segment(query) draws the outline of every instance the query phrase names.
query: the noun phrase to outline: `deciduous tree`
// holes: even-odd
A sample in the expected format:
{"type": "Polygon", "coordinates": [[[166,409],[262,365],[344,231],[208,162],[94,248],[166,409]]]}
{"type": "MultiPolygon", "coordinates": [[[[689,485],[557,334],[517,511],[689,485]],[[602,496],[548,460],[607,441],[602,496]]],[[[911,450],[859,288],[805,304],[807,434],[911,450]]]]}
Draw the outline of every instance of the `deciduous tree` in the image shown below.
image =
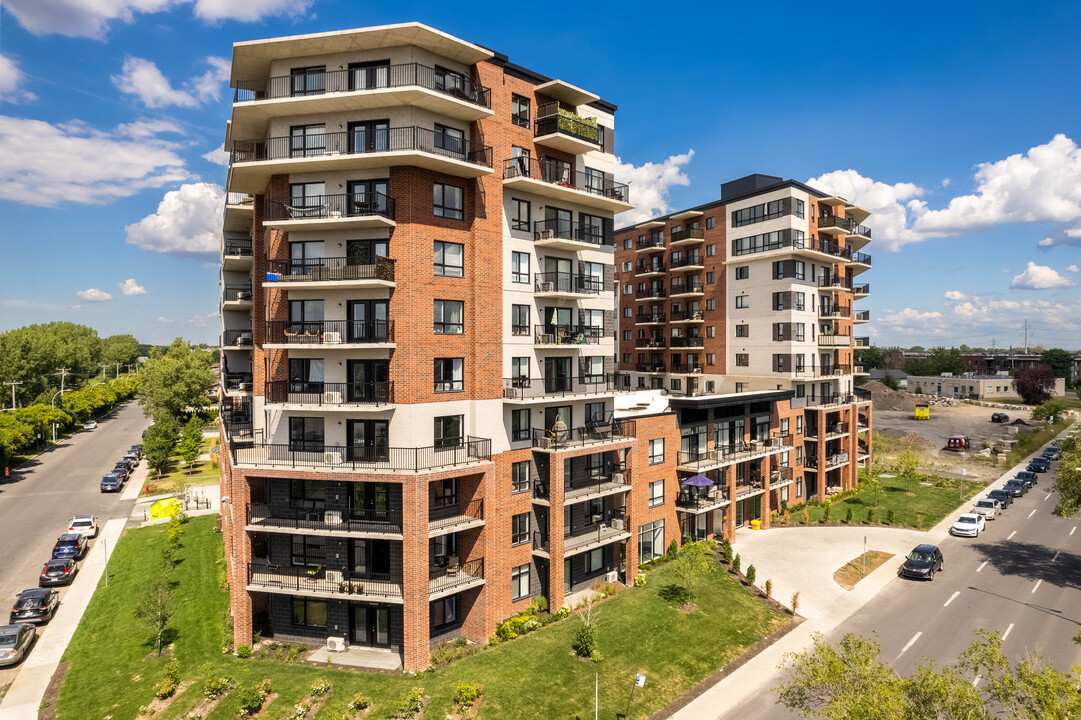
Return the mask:
{"type": "Polygon", "coordinates": [[[152,630],[156,638],[157,654],[161,656],[163,635],[174,610],[171,588],[168,580],[163,577],[157,580],[148,591],[137,603],[134,610],[135,618],[142,624],[152,630]]]}
{"type": "Polygon", "coordinates": [[[1014,375],[1013,387],[1025,403],[1031,405],[1038,405],[1052,398],[1055,384],[1055,377],[1051,368],[1044,364],[1039,364],[1034,367],[1017,370],[1014,375]]]}
{"type": "Polygon", "coordinates": [[[177,418],[187,407],[201,408],[210,402],[209,392],[215,381],[210,365],[210,354],[197,351],[193,352],[188,344],[178,337],[163,356],[151,359],[144,364],[141,376],[139,399],[147,416],[156,416],[163,411],[177,418]]]}

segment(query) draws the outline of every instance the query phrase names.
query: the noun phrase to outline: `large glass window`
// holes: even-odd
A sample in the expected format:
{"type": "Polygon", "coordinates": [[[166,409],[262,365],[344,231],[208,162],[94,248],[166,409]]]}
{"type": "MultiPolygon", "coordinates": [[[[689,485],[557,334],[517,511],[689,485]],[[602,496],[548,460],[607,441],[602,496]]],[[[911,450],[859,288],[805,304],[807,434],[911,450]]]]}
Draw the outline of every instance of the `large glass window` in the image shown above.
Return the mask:
{"type": "Polygon", "coordinates": [[[464,216],[464,193],[463,188],[441,183],[433,183],[433,209],[435,216],[461,220],[464,216]]]}
{"type": "Polygon", "coordinates": [[[530,538],[530,514],[528,513],[517,514],[512,516],[512,545],[518,545],[528,542],[530,538]]]}
{"type": "Polygon", "coordinates": [[[434,418],[434,444],[436,448],[451,448],[461,446],[463,439],[463,415],[456,415],[454,416],[446,416],[434,418]]]}
{"type": "Polygon", "coordinates": [[[528,253],[514,251],[512,254],[512,282],[519,283],[529,283],[530,265],[530,257],[528,253]]]}
{"type": "Polygon", "coordinates": [[[290,130],[290,157],[311,157],[324,155],[326,148],[326,142],[325,125],[292,126],[290,130]]]}
{"type": "Polygon", "coordinates": [[[303,598],[293,598],[293,625],[297,626],[327,628],[327,605],[326,601],[320,601],[303,598]]]}
{"type": "Polygon", "coordinates": [[[463,130],[439,124],[435,124],[434,144],[436,149],[442,151],[442,154],[446,154],[458,157],[464,157],[466,144],[463,130]]]}
{"type": "Polygon", "coordinates": [[[512,600],[516,601],[528,597],[530,593],[529,589],[530,581],[530,564],[526,564],[512,568],[512,600]]]}
{"type": "Polygon", "coordinates": [[[439,334],[464,334],[464,305],[462,301],[440,300],[434,300],[434,333],[439,334]]]}
{"type": "Polygon", "coordinates": [[[531,127],[531,104],[529,99],[525,97],[512,93],[512,121],[514,125],[527,128],[531,127]]]}
{"type": "Polygon", "coordinates": [[[293,535],[292,542],[291,565],[296,566],[303,566],[318,567],[325,564],[326,558],[326,537],[314,536],[293,535]]]}
{"type": "Polygon", "coordinates": [[[437,276],[464,277],[464,245],[455,243],[440,241],[434,241],[434,271],[437,276]]]}
{"type": "Polygon", "coordinates": [[[530,488],[530,460],[517,462],[512,464],[512,493],[528,492],[530,488]]]}
{"type": "Polygon", "coordinates": [[[511,229],[521,231],[529,231],[531,220],[531,205],[529,201],[517,199],[511,199],[512,216],[511,221],[511,229]]]}
{"type": "Polygon", "coordinates": [[[291,69],[291,93],[295,96],[318,94],[325,92],[326,66],[314,66],[310,67],[296,68],[291,69]]]}
{"type": "Polygon", "coordinates": [[[530,414],[528,408],[512,409],[512,441],[523,441],[529,439],[531,430],[530,421],[530,414]]]}
{"type": "Polygon", "coordinates": [[[512,335],[521,336],[526,336],[530,334],[530,307],[527,305],[518,305],[512,305],[512,335]]]}
{"type": "Polygon", "coordinates": [[[289,446],[291,451],[298,452],[322,452],[324,448],[324,426],[322,417],[289,417],[289,446]]]}
{"type": "Polygon", "coordinates": [[[464,358],[435,358],[434,363],[434,391],[438,393],[459,392],[464,391],[464,358]]]}
{"type": "Polygon", "coordinates": [[[457,624],[457,595],[451,595],[431,602],[430,607],[431,627],[435,629],[457,624]]]}
{"type": "Polygon", "coordinates": [[[642,563],[663,556],[665,552],[664,519],[639,526],[639,562],[642,563]]]}

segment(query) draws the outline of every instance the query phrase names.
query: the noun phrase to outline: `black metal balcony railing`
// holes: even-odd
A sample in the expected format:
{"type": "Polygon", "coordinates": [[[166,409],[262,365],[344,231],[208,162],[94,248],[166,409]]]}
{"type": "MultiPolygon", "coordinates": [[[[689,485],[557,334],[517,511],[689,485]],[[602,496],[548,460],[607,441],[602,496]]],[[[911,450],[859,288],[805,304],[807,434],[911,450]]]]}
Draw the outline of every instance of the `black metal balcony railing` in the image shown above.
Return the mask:
{"type": "Polygon", "coordinates": [[[245,301],[250,302],[253,298],[251,284],[245,285],[225,285],[223,290],[222,297],[223,301],[227,302],[234,301],[245,301]]]}
{"type": "Polygon", "coordinates": [[[336,257],[285,261],[271,260],[267,261],[267,280],[277,282],[298,282],[376,280],[391,282],[395,281],[395,260],[378,256],[373,263],[359,264],[355,258],[336,257]]]}
{"type": "Polygon", "coordinates": [[[829,377],[849,374],[851,371],[851,365],[845,364],[832,364],[828,365],[806,365],[801,367],[797,367],[794,371],[796,376],[817,377],[829,377]]]}
{"type": "Polygon", "coordinates": [[[226,196],[226,206],[252,206],[254,203],[254,198],[251,194],[230,192],[226,196]]]}
{"type": "Polygon", "coordinates": [[[573,345],[596,344],[606,335],[603,327],[576,325],[535,325],[535,344],[573,345]]]}
{"type": "Polygon", "coordinates": [[[394,320],[338,320],[334,321],[266,321],[266,342],[270,344],[354,344],[389,343],[394,341],[394,320]]]}
{"type": "Polygon", "coordinates": [[[239,330],[224,330],[222,338],[222,346],[229,347],[237,346],[242,347],[252,347],[252,333],[251,329],[241,329],[239,330]]]}
{"type": "Polygon", "coordinates": [[[329,570],[323,567],[294,567],[286,565],[262,564],[248,563],[247,585],[277,590],[293,590],[299,595],[311,593],[373,596],[388,598],[402,598],[402,580],[389,574],[361,573],[345,570],[329,570]]]}
{"type": "Polygon", "coordinates": [[[249,447],[233,447],[232,454],[234,464],[260,465],[274,467],[356,470],[399,471],[418,471],[491,461],[491,439],[470,437],[456,444],[443,446],[407,447],[332,446],[317,441],[288,444],[257,443],[249,447]]]}
{"type": "Polygon", "coordinates": [[[726,489],[715,485],[707,488],[687,488],[680,491],[676,499],[676,507],[694,511],[711,507],[729,500],[726,489]]]}
{"type": "Polygon", "coordinates": [[[683,268],[703,266],[705,256],[697,252],[684,255],[678,259],[674,259],[670,260],[670,266],[672,270],[678,270],[683,268]]]}
{"type": "Polygon", "coordinates": [[[264,80],[238,81],[234,95],[234,103],[293,97],[316,96],[331,93],[356,92],[416,86],[435,91],[481,107],[491,108],[491,91],[466,76],[416,63],[314,72],[297,75],[272,77],[264,80]]]}
{"type": "Polygon", "coordinates": [[[636,266],[636,274],[657,273],[662,273],[666,272],[666,266],[663,261],[655,262],[649,262],[639,261],[636,266]]]}
{"type": "Polygon", "coordinates": [[[865,295],[870,294],[870,287],[869,283],[865,283],[858,285],[854,285],[852,289],[854,294],[860,294],[865,295]]]}
{"type": "Polygon", "coordinates": [[[666,297],[666,290],[662,287],[649,287],[642,289],[638,289],[636,292],[636,298],[641,299],[655,298],[662,299],[666,297]]]}
{"type": "Polygon", "coordinates": [[[847,233],[856,225],[852,220],[841,216],[827,215],[823,215],[819,217],[818,226],[820,229],[827,228],[835,228],[840,229],[847,233]]]}
{"type": "Polygon", "coordinates": [[[608,442],[633,436],[635,424],[632,420],[621,420],[610,417],[602,421],[588,424],[584,427],[572,428],[534,428],[532,445],[537,448],[558,449],[583,446],[601,442],[608,442]]]}
{"type": "Polygon", "coordinates": [[[683,228],[683,229],[671,232],[671,242],[674,243],[681,242],[687,240],[704,240],[704,230],[699,228],[683,228]]]}
{"type": "Polygon", "coordinates": [[[859,312],[854,315],[854,320],[861,321],[869,321],[870,317],[870,310],[865,310],[859,312]]]}
{"type": "Polygon", "coordinates": [[[251,256],[253,252],[250,240],[245,241],[239,240],[232,240],[226,239],[224,253],[227,256],[251,256]]]}
{"type": "Polygon", "coordinates": [[[840,405],[849,404],[855,401],[855,395],[851,393],[838,393],[826,395],[805,398],[807,407],[840,405]]]}
{"type": "Polygon", "coordinates": [[[853,390],[856,402],[868,402],[872,401],[872,394],[870,390],[863,388],[856,387],[853,390]]]}
{"type": "Polygon", "coordinates": [[[239,372],[235,373],[225,373],[222,380],[222,386],[227,391],[249,391],[252,389],[253,377],[252,373],[244,373],[239,372]]]}
{"type": "Polygon", "coordinates": [[[849,234],[856,235],[860,235],[868,238],[869,240],[872,236],[871,229],[865,226],[861,225],[857,225],[853,224],[849,230],[849,234]]]}
{"type": "Polygon", "coordinates": [[[851,305],[843,304],[837,305],[820,305],[818,315],[820,318],[839,317],[851,317],[851,305]]]}
{"type": "Polygon", "coordinates": [[[656,313],[639,313],[635,318],[637,323],[662,323],[666,322],[666,314],[662,312],[656,313]]]}
{"type": "Polygon", "coordinates": [[[484,520],[483,499],[478,498],[465,503],[457,500],[450,502],[439,502],[438,498],[429,503],[428,515],[430,528],[434,526],[441,526],[458,524],[455,519],[464,517],[479,520],[484,520]]]}
{"type": "Polygon", "coordinates": [[[677,363],[673,362],[671,366],[671,372],[678,374],[697,374],[703,372],[703,366],[698,363],[677,363]]]}
{"type": "Polygon", "coordinates": [[[704,293],[704,285],[699,282],[685,282],[673,281],[670,288],[670,292],[673,296],[681,294],[704,293]]]}
{"type": "Polygon", "coordinates": [[[676,322],[690,320],[704,320],[703,311],[695,309],[697,310],[674,310],[670,312],[669,316],[670,322],[676,322]]]}
{"type": "Polygon", "coordinates": [[[503,169],[503,179],[527,178],[625,202],[629,201],[629,189],[627,184],[606,180],[602,173],[577,171],[568,163],[547,158],[537,158],[521,156],[504,160],[503,169]]]}
{"type": "Polygon", "coordinates": [[[637,241],[635,246],[639,249],[664,249],[666,246],[664,236],[656,238],[650,237],[646,237],[637,241]]]}
{"type": "Polygon", "coordinates": [[[603,279],[588,275],[583,275],[566,272],[545,272],[534,274],[535,284],[535,292],[553,292],[583,294],[599,294],[603,289],[603,279]]]}
{"type": "Polygon", "coordinates": [[[490,146],[471,147],[469,139],[416,126],[394,128],[378,129],[368,131],[336,132],[310,136],[273,137],[262,140],[241,140],[234,142],[230,163],[235,163],[287,159],[304,159],[336,154],[350,155],[410,151],[426,152],[486,167],[492,167],[492,150],[490,146]]]}
{"type": "Polygon", "coordinates": [[[604,246],[614,246],[614,235],[610,229],[603,229],[593,225],[586,225],[578,222],[556,219],[547,219],[534,222],[534,241],[570,240],[604,246]]]}
{"type": "Polygon", "coordinates": [[[581,375],[576,377],[528,378],[503,378],[503,398],[515,400],[543,397],[600,394],[613,392],[619,387],[620,373],[598,375],[581,375]]]}
{"type": "Polygon", "coordinates": [[[383,510],[347,508],[303,507],[285,504],[248,503],[246,524],[262,526],[268,528],[354,532],[382,532],[399,535],[402,531],[402,515],[400,510],[383,510]]]}
{"type": "Polygon", "coordinates": [[[703,449],[688,451],[679,450],[678,461],[681,466],[692,466],[698,464],[710,464],[763,455],[786,446],[786,439],[778,436],[762,440],[736,441],[717,445],[712,449],[703,449]]]}
{"type": "Polygon", "coordinates": [[[460,566],[448,565],[448,567],[430,567],[429,578],[429,592],[434,594],[460,586],[484,579],[484,558],[477,558],[466,562],[460,566]]]}
{"type": "Polygon", "coordinates": [[[849,262],[863,264],[869,266],[871,265],[871,255],[859,252],[853,252],[849,262]]]}
{"type": "Polygon", "coordinates": [[[671,337],[671,348],[699,348],[704,346],[704,338],[697,336],[681,336],[677,337],[671,337]]]}
{"type": "Polygon", "coordinates": [[[870,340],[869,336],[856,336],[854,339],[854,347],[870,347],[870,340]]]}
{"type": "Polygon", "coordinates": [[[666,364],[663,362],[657,362],[655,363],[636,363],[635,368],[636,372],[651,373],[661,373],[666,372],[666,364]]]}
{"type": "MultiPolygon", "coordinates": [[[[624,465],[615,464],[613,467],[597,472],[575,474],[568,478],[564,477],[564,497],[567,502],[580,502],[584,499],[610,487],[617,490],[619,486],[627,486],[628,491],[630,486],[629,472],[624,465]]],[[[539,487],[544,483],[538,483],[539,487]]],[[[546,492],[544,497],[548,497],[546,492]]]]}
{"type": "Polygon", "coordinates": [[[270,381],[265,383],[265,402],[270,403],[284,403],[323,406],[358,405],[386,405],[394,402],[394,383],[390,381],[381,382],[335,383],[316,381],[270,381]]]}
{"type": "Polygon", "coordinates": [[[840,287],[852,290],[852,280],[849,278],[841,276],[819,276],[817,286],[820,287],[840,287]]]}
{"type": "Polygon", "coordinates": [[[358,192],[359,193],[306,196],[291,199],[288,204],[268,199],[264,203],[265,221],[304,220],[332,218],[350,218],[380,216],[392,220],[395,216],[395,199],[381,193],[358,192]]]}
{"type": "Polygon", "coordinates": [[[768,241],[760,241],[754,244],[749,244],[747,238],[732,240],[732,256],[739,256],[789,248],[796,250],[808,250],[845,258],[850,257],[851,251],[845,247],[825,240],[814,238],[798,238],[785,233],[781,238],[768,241]]]}
{"type": "Polygon", "coordinates": [[[654,336],[650,337],[635,338],[635,348],[658,349],[662,349],[666,347],[666,339],[662,336],[654,336]]]}
{"type": "Polygon", "coordinates": [[[555,102],[539,105],[535,125],[535,138],[553,134],[562,134],[599,145],[599,130],[595,118],[592,122],[573,113],[560,109],[559,104],[555,102]]]}

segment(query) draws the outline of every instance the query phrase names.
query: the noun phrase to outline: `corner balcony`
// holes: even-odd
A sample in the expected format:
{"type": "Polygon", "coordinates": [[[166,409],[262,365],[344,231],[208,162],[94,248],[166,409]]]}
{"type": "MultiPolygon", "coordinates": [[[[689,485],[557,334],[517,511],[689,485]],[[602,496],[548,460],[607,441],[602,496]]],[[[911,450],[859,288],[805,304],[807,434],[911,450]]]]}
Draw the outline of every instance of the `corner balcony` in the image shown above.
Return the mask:
{"type": "Polygon", "coordinates": [[[525,403],[575,397],[603,396],[615,394],[621,377],[619,373],[600,375],[581,375],[577,377],[530,378],[503,378],[503,398],[506,403],[525,403]]]}
{"type": "Polygon", "coordinates": [[[238,405],[232,403],[219,405],[219,412],[225,431],[226,440],[230,443],[238,443],[253,442],[254,434],[251,403],[249,401],[238,405]]]}
{"type": "Polygon", "coordinates": [[[223,349],[247,350],[251,350],[253,346],[252,333],[251,328],[241,329],[225,330],[222,336],[221,345],[223,349]]]}
{"type": "Polygon", "coordinates": [[[870,310],[864,310],[856,313],[853,318],[853,322],[856,324],[860,324],[869,322],[870,316],[870,310]]]}
{"type": "Polygon", "coordinates": [[[658,238],[646,237],[640,240],[636,241],[636,252],[640,253],[649,254],[663,252],[666,250],[666,244],[663,236],[658,238]]]}
{"type": "MultiPolygon", "coordinates": [[[[600,516],[600,519],[563,537],[563,558],[573,557],[612,543],[625,541],[631,537],[629,516],[618,515],[615,511],[610,510],[600,516]]],[[[534,532],[533,549],[534,554],[550,558],[552,550],[550,536],[543,532],[534,532]]]]}
{"type": "Polygon", "coordinates": [[[635,371],[640,373],[659,374],[667,373],[666,364],[663,362],[656,362],[654,363],[637,363],[635,366],[635,371]]]}
{"type": "Polygon", "coordinates": [[[606,336],[603,328],[593,326],[573,325],[535,325],[534,344],[539,347],[557,347],[561,349],[578,349],[585,345],[598,345],[606,336]]]}
{"type": "Polygon", "coordinates": [[[558,202],[579,205],[606,212],[621,213],[634,207],[629,201],[629,185],[608,180],[602,174],[576,171],[567,163],[521,156],[505,160],[503,164],[503,187],[539,195],[558,202]]]}
{"type": "Polygon", "coordinates": [[[570,251],[607,249],[614,248],[614,238],[610,231],[575,222],[552,219],[534,222],[534,241],[537,246],[570,251]]]}
{"type": "Polygon", "coordinates": [[[534,273],[534,292],[537,297],[576,300],[585,295],[596,295],[601,293],[603,289],[603,281],[597,277],[564,272],[534,273]]]}
{"type": "Polygon", "coordinates": [[[636,266],[635,275],[641,277],[645,277],[665,274],[667,270],[665,263],[661,260],[654,262],[648,262],[644,260],[639,260],[636,266]]]}
{"type": "Polygon", "coordinates": [[[761,479],[754,479],[749,482],[744,484],[736,484],[734,498],[737,501],[761,495],[765,493],[764,485],[761,479]]]}
{"type": "Polygon", "coordinates": [[[402,579],[388,574],[358,573],[342,570],[330,570],[321,565],[314,567],[294,567],[253,558],[252,562],[247,565],[247,582],[246,587],[247,591],[336,599],[403,603],[402,579]]]}
{"type": "Polygon", "coordinates": [[[440,505],[429,501],[428,518],[429,537],[434,537],[459,532],[484,525],[484,516],[483,499],[479,498],[468,502],[456,501],[443,501],[440,505]]]}
{"type": "Polygon", "coordinates": [[[242,192],[262,194],[272,176],[281,174],[310,173],[322,174],[346,170],[355,171],[405,166],[419,167],[459,178],[476,178],[492,173],[492,148],[488,146],[472,146],[469,140],[417,126],[406,126],[377,131],[372,133],[334,132],[299,138],[287,137],[234,141],[230,159],[229,179],[230,187],[242,192]]]}
{"type": "MultiPolygon", "coordinates": [[[[564,481],[564,505],[576,504],[628,492],[632,489],[629,477],[629,472],[624,469],[616,468],[609,472],[604,472],[593,475],[575,477],[571,478],[570,482],[564,481]]],[[[535,485],[534,500],[541,504],[548,504],[549,497],[548,488],[544,482],[539,482],[535,485]]]]}
{"type": "Polygon", "coordinates": [[[870,347],[870,340],[869,336],[856,336],[854,339],[854,347],[860,348],[861,347],[870,347]]]}
{"type": "Polygon", "coordinates": [[[222,307],[226,310],[251,310],[253,303],[253,298],[252,287],[249,283],[245,285],[225,285],[222,294],[222,307]]]}
{"type": "Polygon", "coordinates": [[[290,534],[334,536],[349,535],[380,538],[402,538],[402,516],[400,511],[381,511],[351,508],[304,507],[290,504],[247,503],[245,530],[277,532],[290,534]]]}
{"type": "Polygon", "coordinates": [[[429,567],[429,599],[435,599],[483,585],[485,581],[484,576],[484,558],[477,558],[459,565],[457,558],[448,558],[446,566],[429,567]]]}
{"type": "Polygon", "coordinates": [[[872,260],[871,255],[859,252],[853,252],[849,261],[849,266],[854,276],[871,269],[872,260]]]}
{"type": "Polygon", "coordinates": [[[394,348],[394,320],[375,320],[357,321],[335,320],[331,321],[266,321],[265,347],[277,349],[325,349],[394,348]]]}
{"type": "Polygon", "coordinates": [[[817,343],[819,347],[838,347],[847,348],[851,346],[852,336],[845,334],[819,334],[817,343]]]}
{"type": "Polygon", "coordinates": [[[469,77],[416,63],[407,63],[388,66],[335,70],[238,82],[235,90],[232,121],[235,131],[246,134],[262,132],[271,119],[307,115],[394,107],[413,106],[429,110],[433,113],[467,121],[478,120],[492,115],[490,89],[475,83],[469,77]]]}
{"type": "Polygon", "coordinates": [[[851,393],[838,393],[821,396],[803,398],[805,399],[804,407],[819,410],[831,410],[843,407],[851,404],[856,401],[856,396],[851,393]]]}
{"type": "Polygon", "coordinates": [[[553,102],[538,106],[534,130],[534,142],[538,145],[555,149],[573,155],[600,150],[600,132],[596,120],[592,118],[583,118],[559,107],[559,103],[553,102]]]}
{"type": "Polygon", "coordinates": [[[655,313],[641,313],[635,316],[635,324],[664,324],[666,321],[666,316],[664,312],[657,312],[655,313]]]}
{"type": "Polygon", "coordinates": [[[704,242],[704,230],[699,228],[685,228],[680,230],[671,232],[670,245],[674,247],[689,245],[695,245],[704,242]]]}
{"type": "Polygon", "coordinates": [[[294,468],[331,472],[414,473],[467,467],[491,462],[491,439],[469,437],[457,444],[440,446],[411,447],[330,446],[317,442],[300,442],[289,444],[256,443],[249,447],[232,447],[233,464],[258,469],[294,468]]]}
{"type": "Polygon", "coordinates": [[[820,234],[827,235],[840,235],[849,233],[856,225],[853,221],[841,216],[829,215],[822,215],[818,221],[818,229],[820,234]]]}
{"type": "Polygon", "coordinates": [[[223,391],[227,394],[241,395],[251,393],[253,389],[253,377],[252,373],[235,372],[223,374],[221,384],[223,391]]]}
{"type": "Polygon", "coordinates": [[[314,196],[293,199],[288,204],[268,199],[264,201],[264,226],[283,230],[304,231],[322,231],[390,228],[395,227],[395,200],[380,193],[352,193],[314,196]]]}
{"type": "Polygon", "coordinates": [[[828,470],[844,466],[850,462],[849,453],[845,452],[841,452],[826,456],[820,460],[816,455],[808,455],[805,459],[805,468],[817,470],[828,470]]]}
{"type": "Polygon", "coordinates": [[[682,487],[676,499],[676,507],[677,511],[696,515],[714,510],[729,505],[731,501],[728,496],[726,488],[716,485],[704,488],[682,487]]]}
{"type": "Polygon", "coordinates": [[[852,255],[851,250],[844,246],[829,241],[825,239],[805,238],[801,240],[792,240],[793,252],[818,260],[824,259],[834,263],[846,260],[852,255]]]}
{"type": "Polygon", "coordinates": [[[830,291],[852,291],[852,282],[850,278],[834,275],[820,276],[817,283],[818,288],[830,291]]]}
{"type": "Polygon", "coordinates": [[[548,429],[538,428],[533,429],[532,445],[534,449],[555,452],[586,447],[629,443],[634,437],[635,422],[631,420],[618,420],[611,418],[589,424],[583,427],[575,428],[560,427],[560,422],[548,429]]]}
{"type": "Polygon", "coordinates": [[[381,411],[394,408],[394,385],[393,381],[358,383],[333,383],[310,381],[270,381],[265,383],[265,404],[270,405],[281,405],[284,409],[297,410],[331,410],[358,411],[367,409],[381,411]]]}
{"type": "Polygon", "coordinates": [[[223,219],[223,228],[225,232],[250,233],[253,221],[254,199],[251,195],[240,193],[227,193],[223,219]]]}
{"type": "Polygon", "coordinates": [[[851,366],[846,364],[830,364],[828,365],[807,365],[795,368],[795,374],[797,378],[820,378],[839,377],[851,373],[851,366]]]}
{"type": "Polygon", "coordinates": [[[222,270],[229,271],[250,272],[253,261],[253,250],[250,238],[242,239],[225,238],[222,261],[222,270]]]}
{"type": "Polygon", "coordinates": [[[699,363],[679,363],[673,362],[670,370],[672,374],[701,374],[703,371],[703,366],[699,363]]]}
{"type": "Polygon", "coordinates": [[[340,257],[328,257],[288,261],[268,260],[265,288],[285,289],[343,288],[395,288],[395,259],[376,257],[374,263],[358,264],[354,258],[340,257]]]}
{"type": "Polygon", "coordinates": [[[777,490],[794,483],[793,468],[789,466],[784,466],[770,472],[770,490],[777,490]]]}
{"type": "Polygon", "coordinates": [[[679,450],[677,469],[685,472],[700,473],[725,466],[756,459],[791,450],[784,437],[777,436],[762,440],[742,441],[726,444],[710,450],[686,451],[679,450]]]}
{"type": "Polygon", "coordinates": [[[853,250],[860,250],[871,242],[871,229],[864,226],[853,223],[846,237],[846,243],[849,248],[853,250]]]}
{"type": "Polygon", "coordinates": [[[870,293],[870,288],[869,284],[862,284],[853,286],[853,294],[855,299],[862,299],[867,297],[870,293]]]}

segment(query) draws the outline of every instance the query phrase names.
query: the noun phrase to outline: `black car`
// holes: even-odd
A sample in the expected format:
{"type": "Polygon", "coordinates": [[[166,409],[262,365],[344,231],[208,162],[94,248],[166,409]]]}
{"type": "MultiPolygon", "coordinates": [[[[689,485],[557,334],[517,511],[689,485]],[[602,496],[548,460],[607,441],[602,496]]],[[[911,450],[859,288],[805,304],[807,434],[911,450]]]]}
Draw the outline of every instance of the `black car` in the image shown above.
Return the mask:
{"type": "Polygon", "coordinates": [[[14,665],[20,662],[26,655],[36,638],[37,632],[35,626],[19,623],[0,627],[0,666],[14,665]]]}
{"type": "Polygon", "coordinates": [[[1027,493],[1028,489],[1028,485],[1025,480],[1017,479],[1014,479],[1007,481],[1003,489],[1013,497],[1020,497],[1027,493]]]}
{"type": "Polygon", "coordinates": [[[991,422],[996,423],[1004,423],[1009,422],[1009,417],[1006,413],[997,412],[992,414],[991,418],[991,422]]]}
{"type": "Polygon", "coordinates": [[[59,537],[54,546],[52,553],[52,558],[73,558],[77,560],[81,559],[86,555],[88,548],[88,541],[82,534],[66,534],[59,537]]]}
{"type": "Polygon", "coordinates": [[[1058,448],[1052,447],[1048,447],[1042,452],[1042,457],[1049,461],[1060,460],[1061,454],[1058,448]]]}
{"type": "Polygon", "coordinates": [[[125,476],[130,474],[133,468],[131,463],[125,460],[120,460],[114,465],[114,470],[118,472],[122,472],[125,476]]]}
{"type": "Polygon", "coordinates": [[[921,544],[914,548],[907,557],[900,570],[902,576],[932,580],[936,572],[943,570],[943,556],[941,550],[936,546],[928,544],[921,544]]]}
{"type": "Polygon", "coordinates": [[[26,589],[18,596],[11,611],[9,622],[13,624],[20,622],[37,623],[45,623],[52,619],[59,604],[59,593],[55,590],[46,588],[26,589]]]}
{"type": "Polygon", "coordinates": [[[73,580],[78,571],[77,563],[74,558],[60,558],[47,561],[39,577],[39,587],[44,587],[54,585],[69,585],[73,580]]]}
{"type": "Polygon", "coordinates": [[[140,460],[142,456],[142,452],[143,444],[135,444],[131,446],[130,451],[135,453],[140,460]]]}
{"type": "Polygon", "coordinates": [[[130,475],[130,470],[123,464],[119,463],[107,474],[116,474],[122,483],[126,481],[130,475]]]}
{"type": "Polygon", "coordinates": [[[992,499],[998,500],[1002,506],[1003,510],[1009,507],[1013,501],[1013,496],[1005,490],[1000,489],[996,489],[990,491],[986,496],[992,499]]]}
{"type": "Polygon", "coordinates": [[[1031,460],[1027,466],[1027,470],[1035,472],[1048,472],[1050,466],[1050,462],[1047,458],[1041,457],[1036,457],[1031,460]]]}
{"type": "Polygon", "coordinates": [[[1015,475],[1015,479],[1021,479],[1026,481],[1030,487],[1038,483],[1038,476],[1036,473],[1028,471],[1020,471],[1015,475]]]}

